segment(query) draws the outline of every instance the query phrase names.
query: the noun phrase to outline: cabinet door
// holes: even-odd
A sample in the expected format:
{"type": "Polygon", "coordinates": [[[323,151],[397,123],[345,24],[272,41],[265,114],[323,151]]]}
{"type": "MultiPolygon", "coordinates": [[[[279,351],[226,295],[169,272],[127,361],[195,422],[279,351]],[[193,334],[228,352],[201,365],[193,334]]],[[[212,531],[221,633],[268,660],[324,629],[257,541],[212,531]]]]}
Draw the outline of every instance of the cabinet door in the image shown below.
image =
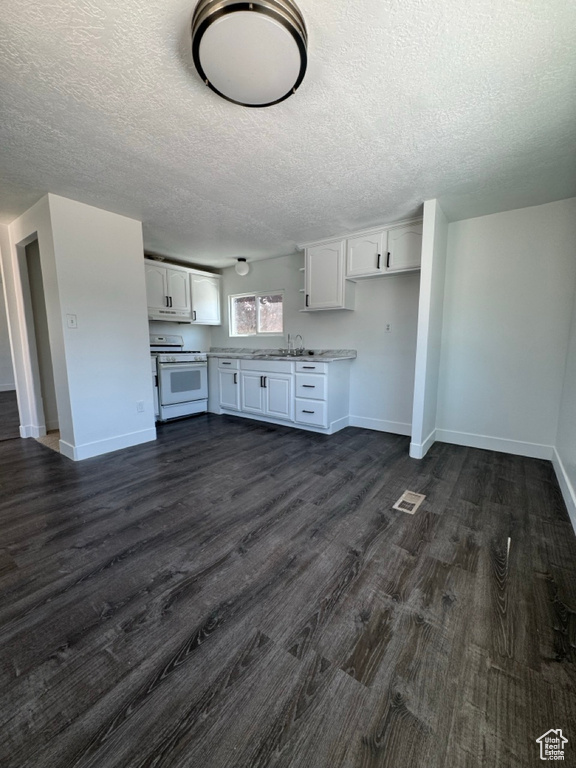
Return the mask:
{"type": "Polygon", "coordinates": [[[305,265],[305,281],[306,307],[313,309],[343,308],[344,304],[344,256],[346,240],[343,240],[311,247],[306,250],[305,265]]]}
{"type": "Polygon", "coordinates": [[[191,274],[192,321],[200,324],[219,325],[221,321],[220,316],[220,281],[218,277],[205,276],[201,275],[191,274]]]}
{"type": "Polygon", "coordinates": [[[145,268],[147,303],[149,309],[162,309],[168,306],[167,298],[168,294],[168,290],[166,278],[166,268],[146,263],[145,268]]]}
{"type": "Polygon", "coordinates": [[[265,398],[266,414],[273,418],[288,420],[293,421],[293,378],[292,374],[270,374],[265,376],[265,398]]]}
{"type": "Polygon", "coordinates": [[[263,375],[250,371],[241,372],[241,410],[247,412],[262,414],[264,413],[264,400],[263,375]]]}
{"type": "Polygon", "coordinates": [[[237,372],[230,370],[218,370],[219,382],[220,406],[227,409],[240,410],[240,387],[238,382],[239,376],[237,372]]]}
{"type": "Polygon", "coordinates": [[[388,247],[387,272],[410,270],[420,268],[421,262],[422,234],[423,228],[421,223],[409,225],[392,229],[388,231],[388,247]]]}
{"type": "Polygon", "coordinates": [[[347,277],[378,275],[385,272],[387,246],[387,232],[384,231],[379,233],[351,238],[347,239],[347,277]]]}
{"type": "Polygon", "coordinates": [[[168,296],[171,297],[171,305],[172,309],[190,311],[190,290],[189,273],[184,271],[167,269],[167,278],[168,296]]]}

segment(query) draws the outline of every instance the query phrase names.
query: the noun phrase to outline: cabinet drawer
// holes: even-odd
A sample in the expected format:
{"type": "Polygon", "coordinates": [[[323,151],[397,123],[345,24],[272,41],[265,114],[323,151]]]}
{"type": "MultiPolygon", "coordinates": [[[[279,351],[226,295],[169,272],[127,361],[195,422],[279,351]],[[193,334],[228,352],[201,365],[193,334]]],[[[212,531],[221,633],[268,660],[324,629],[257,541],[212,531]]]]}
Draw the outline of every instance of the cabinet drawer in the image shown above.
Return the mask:
{"type": "Polygon", "coordinates": [[[320,427],[327,428],[327,406],[326,402],[315,400],[296,399],[295,416],[295,422],[320,427]]]}
{"type": "Polygon", "coordinates": [[[309,374],[300,373],[296,375],[296,397],[319,400],[326,400],[326,376],[313,373],[309,374]]]}
{"type": "Polygon", "coordinates": [[[229,370],[239,370],[239,359],[224,359],[218,358],[218,367],[224,370],[228,369],[229,370]]]}
{"type": "Polygon", "coordinates": [[[296,373],[320,373],[325,374],[328,370],[328,363],[317,362],[311,361],[297,361],[296,364],[296,373]]]}
{"type": "Polygon", "coordinates": [[[259,371],[266,373],[292,373],[292,363],[288,361],[279,361],[255,359],[244,359],[240,360],[240,370],[259,371]]]}

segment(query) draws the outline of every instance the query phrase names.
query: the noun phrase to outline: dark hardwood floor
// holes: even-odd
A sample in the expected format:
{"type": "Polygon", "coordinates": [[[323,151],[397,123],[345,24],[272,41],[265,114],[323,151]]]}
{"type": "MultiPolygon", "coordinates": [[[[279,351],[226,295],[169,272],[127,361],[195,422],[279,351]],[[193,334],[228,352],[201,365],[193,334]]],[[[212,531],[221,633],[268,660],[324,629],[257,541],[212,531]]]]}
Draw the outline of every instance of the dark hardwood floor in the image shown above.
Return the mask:
{"type": "Polygon", "coordinates": [[[0,441],[16,438],[20,437],[19,428],[20,423],[16,395],[16,391],[2,391],[0,394],[0,441]]]}
{"type": "Polygon", "coordinates": [[[329,437],[240,419],[207,415],[159,427],[157,442],[76,464],[30,439],[0,442],[0,621],[0,764],[5,768],[404,768],[522,767],[540,764],[537,738],[553,727],[569,739],[564,765],[576,765],[576,541],[549,462],[436,443],[422,462],[408,458],[408,438],[351,428],[329,437]],[[390,508],[405,488],[427,495],[415,517],[390,508]]]}

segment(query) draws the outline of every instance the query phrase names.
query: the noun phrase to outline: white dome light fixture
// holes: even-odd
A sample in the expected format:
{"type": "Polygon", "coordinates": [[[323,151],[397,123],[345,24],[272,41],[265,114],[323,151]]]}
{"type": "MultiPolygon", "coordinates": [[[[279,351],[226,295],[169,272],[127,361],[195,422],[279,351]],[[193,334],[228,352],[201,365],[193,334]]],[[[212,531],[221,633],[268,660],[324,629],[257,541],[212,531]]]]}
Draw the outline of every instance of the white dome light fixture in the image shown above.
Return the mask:
{"type": "Polygon", "coordinates": [[[238,275],[242,276],[246,276],[249,272],[250,269],[248,264],[246,258],[239,257],[241,258],[237,258],[237,262],[235,266],[235,270],[238,275]]]}
{"type": "Polygon", "coordinates": [[[192,53],[195,66],[204,83],[224,99],[246,107],[264,107],[279,103],[294,93],[304,79],[307,63],[307,32],[302,16],[292,0],[255,0],[251,2],[239,2],[235,0],[200,0],[195,9],[192,22],[192,53]]]}

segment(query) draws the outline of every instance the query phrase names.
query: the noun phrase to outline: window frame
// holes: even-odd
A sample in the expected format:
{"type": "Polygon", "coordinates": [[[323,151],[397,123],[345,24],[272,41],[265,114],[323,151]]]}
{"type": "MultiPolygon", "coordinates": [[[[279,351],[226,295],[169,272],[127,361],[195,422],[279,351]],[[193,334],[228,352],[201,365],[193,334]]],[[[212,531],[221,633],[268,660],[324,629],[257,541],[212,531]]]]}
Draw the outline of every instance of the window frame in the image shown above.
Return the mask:
{"type": "Polygon", "coordinates": [[[284,308],[285,292],[283,288],[278,290],[252,291],[239,294],[232,294],[228,295],[228,324],[229,336],[235,338],[272,337],[284,337],[284,308]],[[256,330],[259,327],[260,315],[260,303],[257,298],[264,296],[270,296],[279,294],[282,298],[282,330],[278,332],[262,332],[257,330],[253,333],[241,334],[234,332],[235,319],[234,310],[234,300],[239,298],[254,297],[256,309],[256,330]]]}

